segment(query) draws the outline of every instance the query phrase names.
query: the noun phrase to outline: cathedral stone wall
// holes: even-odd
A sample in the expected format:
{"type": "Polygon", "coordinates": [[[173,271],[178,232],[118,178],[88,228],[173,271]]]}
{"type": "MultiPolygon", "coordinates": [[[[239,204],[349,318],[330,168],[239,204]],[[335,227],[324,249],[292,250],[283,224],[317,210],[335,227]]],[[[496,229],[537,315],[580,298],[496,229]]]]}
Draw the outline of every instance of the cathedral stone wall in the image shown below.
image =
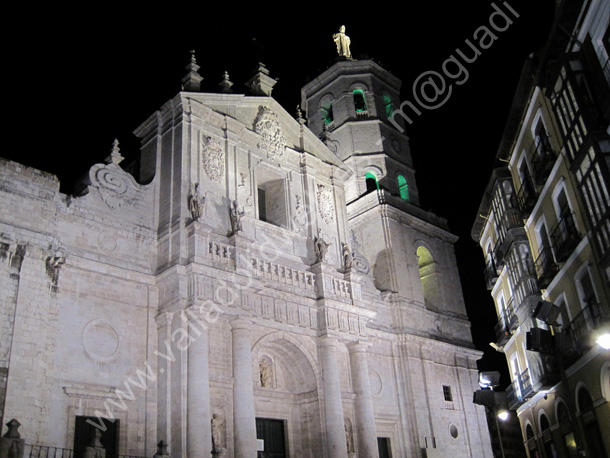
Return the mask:
{"type": "MultiPolygon", "coordinates": [[[[252,456],[265,427],[283,433],[286,456],[338,458],[377,457],[377,437],[390,443],[393,456],[419,456],[425,448],[463,457],[489,457],[481,411],[472,404],[478,354],[472,347],[452,245],[455,240],[441,219],[418,208],[415,201],[399,200],[388,188],[365,195],[358,175],[366,167],[357,159],[341,161],[348,139],[383,156],[378,169],[388,176],[411,163],[384,151],[385,140],[378,141],[382,124],[370,120],[344,129],[333,149],[306,126],[304,119],[290,115],[270,97],[181,92],[135,130],[142,143],[137,180],[122,168],[122,155],[116,142],[104,163],[94,164],[73,195],[61,195],[56,177],[10,162],[3,162],[0,172],[2,206],[0,252],[2,339],[0,343],[0,393],[4,402],[4,418],[18,418],[28,442],[71,449],[80,440],[77,433],[85,417],[116,435],[120,455],[152,456],[163,439],[174,457],[218,456],[242,458],[252,456]]],[[[382,98],[373,93],[380,84],[396,94],[395,80],[377,66],[364,65],[377,76],[353,88],[363,89],[371,117],[380,112],[382,98]]],[[[339,116],[354,101],[337,93],[339,116]]]]}

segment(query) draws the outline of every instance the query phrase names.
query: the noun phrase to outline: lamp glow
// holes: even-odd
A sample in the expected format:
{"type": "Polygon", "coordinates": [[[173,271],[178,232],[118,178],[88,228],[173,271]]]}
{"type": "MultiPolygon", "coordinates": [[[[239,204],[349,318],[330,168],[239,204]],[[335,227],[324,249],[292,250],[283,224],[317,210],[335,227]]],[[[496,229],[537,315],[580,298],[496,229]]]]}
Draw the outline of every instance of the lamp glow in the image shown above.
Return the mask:
{"type": "Polygon", "coordinates": [[[498,412],[497,416],[501,421],[505,421],[507,420],[509,416],[509,412],[506,410],[502,410],[498,412]]]}
{"type": "Polygon", "coordinates": [[[598,337],[596,341],[596,343],[606,350],[610,349],[610,333],[606,332],[598,337]]]}

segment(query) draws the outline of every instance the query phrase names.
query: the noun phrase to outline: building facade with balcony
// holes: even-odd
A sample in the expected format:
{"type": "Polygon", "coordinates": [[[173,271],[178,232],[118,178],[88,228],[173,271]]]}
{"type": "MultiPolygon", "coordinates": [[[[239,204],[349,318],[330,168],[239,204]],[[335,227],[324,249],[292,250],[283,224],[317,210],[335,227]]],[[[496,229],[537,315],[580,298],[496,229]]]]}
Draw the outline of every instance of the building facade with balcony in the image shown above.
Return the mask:
{"type": "Polygon", "coordinates": [[[482,200],[472,234],[483,250],[486,266],[485,276],[498,313],[497,346],[505,353],[512,383],[507,390],[508,406],[519,414],[525,446],[531,457],[610,456],[610,440],[601,433],[610,429],[610,354],[594,342],[610,326],[609,211],[610,120],[608,116],[610,79],[608,71],[610,2],[605,1],[557,1],[555,24],[544,49],[531,55],[526,61],[496,158],[494,169],[482,200]]]}

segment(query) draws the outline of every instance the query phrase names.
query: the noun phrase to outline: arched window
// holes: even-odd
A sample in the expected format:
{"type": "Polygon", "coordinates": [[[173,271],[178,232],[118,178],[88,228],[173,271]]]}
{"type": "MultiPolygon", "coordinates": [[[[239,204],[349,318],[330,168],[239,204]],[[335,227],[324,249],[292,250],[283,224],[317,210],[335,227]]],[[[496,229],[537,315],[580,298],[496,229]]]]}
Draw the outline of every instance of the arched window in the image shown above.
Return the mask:
{"type": "Polygon", "coordinates": [[[555,446],[552,441],[550,430],[550,424],[548,418],[545,414],[542,414],[540,418],[540,429],[542,433],[545,452],[547,457],[551,457],[556,456],[555,446]]]}
{"type": "Polygon", "coordinates": [[[331,123],[334,119],[332,105],[330,102],[325,104],[321,105],[320,110],[321,112],[324,125],[327,125],[331,123]]]}
{"type": "Polygon", "coordinates": [[[564,402],[559,402],[557,410],[557,421],[559,425],[559,429],[562,437],[563,437],[563,445],[565,450],[567,451],[566,456],[572,457],[573,456],[578,456],[578,451],[568,411],[564,402]]]}
{"type": "Polygon", "coordinates": [[[526,437],[528,440],[534,438],[534,432],[532,427],[529,423],[526,428],[526,437]]]}
{"type": "Polygon", "coordinates": [[[384,92],[383,96],[383,100],[385,111],[385,113],[387,117],[391,117],[393,114],[393,106],[391,98],[389,94],[384,92]]]}
{"type": "Polygon", "coordinates": [[[400,195],[401,198],[406,201],[409,201],[409,196],[408,185],[406,179],[403,175],[398,175],[397,179],[399,187],[400,195]]]}
{"type": "Polygon", "coordinates": [[[355,89],[353,92],[354,103],[356,111],[357,112],[362,112],[367,110],[364,94],[364,92],[360,89],[355,89]]]}
{"type": "Polygon", "coordinates": [[[366,191],[367,193],[379,189],[379,186],[377,178],[374,173],[370,172],[366,172],[365,177],[366,187],[366,191]]]}
{"type": "Polygon", "coordinates": [[[584,438],[589,452],[586,456],[593,456],[603,458],[607,458],[600,428],[596,415],[594,404],[590,394],[585,388],[580,388],[577,397],[578,406],[580,413],[580,418],[583,424],[584,438]]]}
{"type": "Polygon", "coordinates": [[[535,438],[534,431],[531,425],[527,423],[526,430],[526,435],[527,447],[530,453],[529,456],[532,457],[538,457],[539,455],[537,450],[537,446],[535,438]]]}
{"type": "Polygon", "coordinates": [[[423,246],[419,246],[416,252],[423,295],[424,303],[425,307],[431,310],[438,310],[440,303],[439,275],[436,263],[429,250],[423,246]]]}

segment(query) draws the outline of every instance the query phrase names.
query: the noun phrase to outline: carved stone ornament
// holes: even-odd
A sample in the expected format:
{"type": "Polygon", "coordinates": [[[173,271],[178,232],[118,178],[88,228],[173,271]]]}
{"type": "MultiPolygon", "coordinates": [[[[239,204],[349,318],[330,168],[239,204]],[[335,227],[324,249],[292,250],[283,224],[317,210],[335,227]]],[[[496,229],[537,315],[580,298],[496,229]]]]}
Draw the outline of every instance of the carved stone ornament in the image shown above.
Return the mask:
{"type": "Polygon", "coordinates": [[[225,170],[225,155],[223,147],[218,140],[211,138],[213,137],[203,136],[201,146],[202,167],[211,180],[215,182],[220,182],[224,176],[225,170]]]}
{"type": "Polygon", "coordinates": [[[89,188],[97,189],[102,200],[110,209],[117,209],[125,204],[134,206],[140,199],[139,192],[141,188],[136,182],[134,178],[123,170],[119,165],[123,158],[120,152],[118,141],[115,139],[110,155],[105,159],[104,163],[94,165],[90,168],[87,184],[89,188]]]}
{"type": "Polygon", "coordinates": [[[333,197],[332,190],[328,187],[318,183],[317,189],[317,193],[318,205],[319,212],[322,218],[327,224],[333,222],[335,217],[335,210],[333,197]]]}
{"type": "Polygon", "coordinates": [[[267,153],[267,157],[270,159],[283,158],[286,146],[286,140],[283,134],[276,114],[267,107],[261,106],[254,123],[254,129],[261,137],[258,147],[267,153]]]}
{"type": "Polygon", "coordinates": [[[368,260],[360,253],[359,249],[360,245],[357,239],[355,232],[352,229],[351,233],[352,239],[352,252],[353,258],[352,265],[354,269],[358,272],[365,274],[369,274],[370,270],[370,265],[368,260]]]}

